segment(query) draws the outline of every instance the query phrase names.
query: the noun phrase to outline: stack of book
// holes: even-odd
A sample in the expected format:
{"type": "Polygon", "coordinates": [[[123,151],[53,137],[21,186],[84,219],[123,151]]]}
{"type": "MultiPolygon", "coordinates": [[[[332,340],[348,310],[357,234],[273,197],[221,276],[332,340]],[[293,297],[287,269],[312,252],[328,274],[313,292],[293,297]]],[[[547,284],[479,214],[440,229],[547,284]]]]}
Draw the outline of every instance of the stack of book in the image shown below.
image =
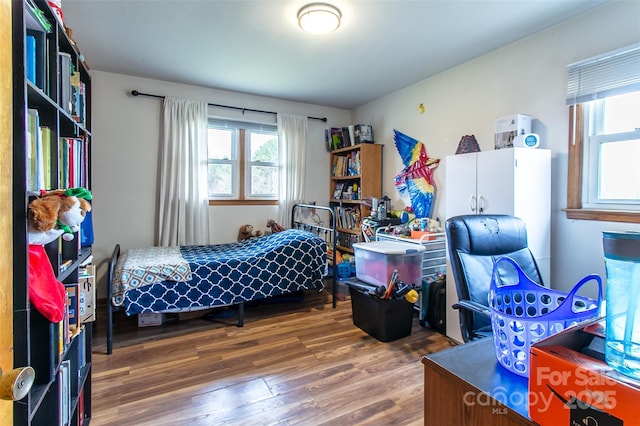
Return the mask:
{"type": "Polygon", "coordinates": [[[363,143],[374,143],[373,136],[373,130],[371,125],[359,124],[340,127],[333,127],[329,129],[325,129],[325,142],[328,150],[330,151],[342,148],[354,146],[363,143]]]}
{"type": "Polygon", "coordinates": [[[344,229],[358,230],[360,226],[361,213],[359,207],[334,207],[334,212],[336,219],[338,227],[344,229]]]}
{"type": "Polygon", "coordinates": [[[338,177],[345,176],[356,176],[360,174],[361,167],[360,152],[355,150],[348,155],[338,155],[334,156],[332,167],[332,176],[338,177]]]}
{"type": "Polygon", "coordinates": [[[37,109],[27,109],[27,189],[36,192],[42,189],[67,188],[74,187],[89,187],[89,175],[88,140],[84,138],[60,138],[59,145],[52,138],[52,133],[49,127],[40,123],[40,117],[37,109]],[[57,176],[53,173],[57,168],[57,176]]]}

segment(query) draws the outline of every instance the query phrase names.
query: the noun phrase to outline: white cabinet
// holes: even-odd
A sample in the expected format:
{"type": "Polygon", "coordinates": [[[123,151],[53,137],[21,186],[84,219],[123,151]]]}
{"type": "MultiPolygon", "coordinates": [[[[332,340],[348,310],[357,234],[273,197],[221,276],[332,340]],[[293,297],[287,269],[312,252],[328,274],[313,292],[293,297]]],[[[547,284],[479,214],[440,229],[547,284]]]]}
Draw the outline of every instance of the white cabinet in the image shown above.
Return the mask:
{"type": "MultiPolygon", "coordinates": [[[[550,282],[550,208],[551,162],[550,149],[507,148],[495,150],[447,156],[445,160],[445,218],[466,214],[507,214],[519,217],[525,221],[529,246],[539,266],[544,283],[548,286],[550,282]]],[[[449,306],[457,301],[457,294],[448,258],[447,261],[447,335],[461,342],[458,313],[449,306]]]]}

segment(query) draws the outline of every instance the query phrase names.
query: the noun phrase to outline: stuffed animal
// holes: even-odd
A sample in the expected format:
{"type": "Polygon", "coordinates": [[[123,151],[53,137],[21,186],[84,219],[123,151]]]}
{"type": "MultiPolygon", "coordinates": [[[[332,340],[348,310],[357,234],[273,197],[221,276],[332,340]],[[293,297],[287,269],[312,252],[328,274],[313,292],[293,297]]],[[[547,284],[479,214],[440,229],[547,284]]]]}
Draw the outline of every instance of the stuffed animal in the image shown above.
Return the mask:
{"type": "Polygon", "coordinates": [[[279,232],[284,231],[284,228],[280,225],[274,220],[273,219],[269,219],[267,222],[267,227],[270,228],[272,233],[276,233],[279,232]]]}
{"type": "Polygon", "coordinates": [[[28,240],[29,244],[45,245],[61,236],[67,241],[74,239],[74,232],[78,231],[86,213],[92,209],[88,201],[92,198],[91,194],[83,188],[74,188],[66,190],[56,190],[42,193],[41,197],[35,199],[29,204],[28,213],[28,240]]]}
{"type": "Polygon", "coordinates": [[[257,237],[262,236],[262,231],[258,230],[254,230],[253,226],[249,224],[245,224],[240,227],[238,235],[238,242],[244,241],[249,239],[253,237],[257,237]]]}
{"type": "Polygon", "coordinates": [[[83,188],[76,188],[66,190],[44,191],[39,198],[34,199],[29,205],[28,212],[28,293],[30,302],[45,318],[54,323],[60,322],[64,318],[66,299],[66,291],[64,285],[57,279],[49,258],[43,245],[55,240],[61,235],[64,240],[73,240],[73,232],[77,231],[91,207],[87,200],[92,198],[91,193],[83,188]]]}

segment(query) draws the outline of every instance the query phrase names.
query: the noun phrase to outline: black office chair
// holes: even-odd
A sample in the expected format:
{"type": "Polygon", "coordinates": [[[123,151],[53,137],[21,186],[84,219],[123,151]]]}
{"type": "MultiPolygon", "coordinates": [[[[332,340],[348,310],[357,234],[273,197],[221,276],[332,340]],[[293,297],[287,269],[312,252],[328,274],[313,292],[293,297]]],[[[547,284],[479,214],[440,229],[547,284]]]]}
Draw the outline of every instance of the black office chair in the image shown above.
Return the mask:
{"type": "MultiPolygon", "coordinates": [[[[449,218],[445,223],[449,255],[459,301],[452,307],[459,310],[460,323],[462,336],[464,343],[492,335],[488,297],[495,259],[502,256],[508,256],[515,260],[528,277],[535,282],[543,284],[539,268],[528,246],[525,223],[519,218],[508,215],[463,215],[449,218]]],[[[512,283],[518,278],[515,269],[507,262],[501,262],[497,275],[502,283],[512,283]]]]}

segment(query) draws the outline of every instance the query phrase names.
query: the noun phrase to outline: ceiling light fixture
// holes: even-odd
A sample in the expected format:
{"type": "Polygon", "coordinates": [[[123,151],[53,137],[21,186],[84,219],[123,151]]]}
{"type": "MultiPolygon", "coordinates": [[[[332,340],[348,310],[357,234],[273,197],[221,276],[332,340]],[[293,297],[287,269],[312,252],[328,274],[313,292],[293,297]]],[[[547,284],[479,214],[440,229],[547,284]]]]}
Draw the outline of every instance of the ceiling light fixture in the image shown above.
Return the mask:
{"type": "Polygon", "coordinates": [[[341,19],[341,12],[335,7],[329,4],[323,3],[312,3],[304,6],[298,11],[298,22],[301,29],[312,34],[327,34],[334,31],[339,27],[341,19]]]}

